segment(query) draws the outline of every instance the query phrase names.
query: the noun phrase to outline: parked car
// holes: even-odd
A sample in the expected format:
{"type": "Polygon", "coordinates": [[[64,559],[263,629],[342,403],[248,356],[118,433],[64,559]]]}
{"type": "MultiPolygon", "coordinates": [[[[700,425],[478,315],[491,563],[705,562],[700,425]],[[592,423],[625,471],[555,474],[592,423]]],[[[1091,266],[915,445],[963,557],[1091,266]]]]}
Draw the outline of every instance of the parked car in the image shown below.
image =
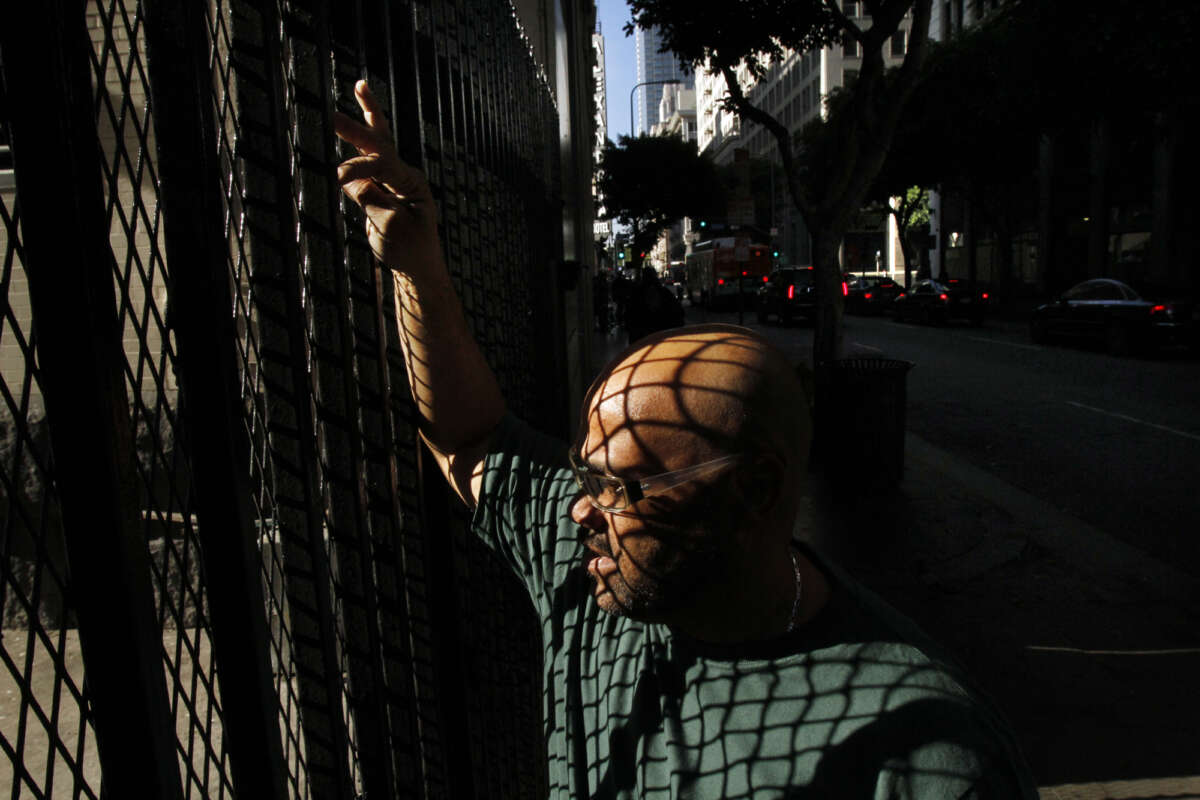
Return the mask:
{"type": "Polygon", "coordinates": [[[940,324],[962,319],[973,325],[982,324],[990,296],[989,292],[977,288],[973,293],[967,281],[951,280],[944,283],[930,279],[917,281],[910,290],[901,292],[891,304],[896,321],[916,320],[928,324],[940,324]]]}
{"type": "Polygon", "coordinates": [[[757,316],[759,323],[766,323],[772,314],[782,323],[801,318],[812,319],[816,312],[816,294],[814,268],[810,267],[786,267],[775,270],[758,290],[757,316]]]}
{"type": "Polygon", "coordinates": [[[1177,297],[1167,292],[1148,290],[1141,294],[1128,284],[1114,279],[1101,278],[1085,281],[1073,287],[1054,300],[1035,309],[1030,322],[1031,339],[1038,344],[1059,338],[1100,342],[1113,354],[1124,355],[1169,345],[1196,347],[1200,344],[1200,310],[1194,300],[1177,297]]]}
{"type": "Polygon", "coordinates": [[[903,287],[887,276],[866,275],[848,280],[845,307],[846,313],[879,314],[891,309],[893,300],[903,291],[903,287]]]}

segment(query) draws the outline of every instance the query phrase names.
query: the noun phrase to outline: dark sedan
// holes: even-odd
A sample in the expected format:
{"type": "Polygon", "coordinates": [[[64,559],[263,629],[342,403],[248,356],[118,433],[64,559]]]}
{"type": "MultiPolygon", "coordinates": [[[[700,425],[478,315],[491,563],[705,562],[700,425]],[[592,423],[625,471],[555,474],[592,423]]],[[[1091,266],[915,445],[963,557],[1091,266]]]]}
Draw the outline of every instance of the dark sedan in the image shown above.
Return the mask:
{"type": "Polygon", "coordinates": [[[964,320],[973,325],[982,324],[990,293],[978,289],[972,292],[967,281],[951,280],[944,283],[928,278],[915,283],[911,290],[900,293],[892,303],[894,316],[897,321],[916,320],[928,324],[949,322],[956,319],[964,320]]]}
{"type": "Polygon", "coordinates": [[[798,318],[812,319],[816,312],[816,295],[814,271],[812,267],[789,267],[775,270],[758,291],[757,319],[761,323],[766,323],[773,314],[782,324],[798,318]]]}
{"type": "Polygon", "coordinates": [[[882,276],[868,275],[859,277],[847,276],[854,279],[846,281],[848,289],[845,301],[845,309],[848,313],[877,314],[890,310],[894,300],[904,289],[890,277],[882,276]]]}
{"type": "Polygon", "coordinates": [[[1113,279],[1101,278],[1086,281],[1074,286],[1054,301],[1040,306],[1032,313],[1030,330],[1032,341],[1042,343],[1054,339],[1082,340],[1103,343],[1112,354],[1124,355],[1170,345],[1197,347],[1200,328],[1200,311],[1194,301],[1171,297],[1161,292],[1139,292],[1127,284],[1113,279]]]}

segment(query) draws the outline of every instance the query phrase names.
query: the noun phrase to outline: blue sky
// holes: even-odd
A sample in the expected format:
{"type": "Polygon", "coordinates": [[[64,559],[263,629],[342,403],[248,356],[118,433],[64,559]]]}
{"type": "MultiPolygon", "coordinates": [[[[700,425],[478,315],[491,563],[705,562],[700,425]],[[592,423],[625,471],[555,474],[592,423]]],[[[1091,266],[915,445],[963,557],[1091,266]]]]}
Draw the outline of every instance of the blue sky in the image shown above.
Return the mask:
{"type": "Polygon", "coordinates": [[[630,93],[636,81],[635,45],[634,38],[624,34],[623,27],[630,17],[629,8],[625,0],[596,0],[598,22],[605,40],[606,94],[608,138],[616,142],[619,135],[628,135],[630,131],[630,93]]]}

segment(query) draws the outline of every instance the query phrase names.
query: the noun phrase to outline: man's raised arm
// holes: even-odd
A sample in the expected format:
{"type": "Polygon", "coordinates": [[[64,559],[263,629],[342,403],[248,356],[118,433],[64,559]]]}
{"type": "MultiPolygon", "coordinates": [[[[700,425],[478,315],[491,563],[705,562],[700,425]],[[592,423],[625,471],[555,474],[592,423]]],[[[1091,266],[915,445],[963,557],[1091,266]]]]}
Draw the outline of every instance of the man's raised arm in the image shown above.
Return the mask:
{"type": "Polygon", "coordinates": [[[401,161],[394,148],[387,121],[364,80],[355,85],[355,94],[364,115],[365,125],[339,113],[335,118],[336,135],[356,147],[360,155],[340,164],[337,175],[344,192],[365,211],[367,236],[374,255],[393,272],[397,321],[412,394],[421,418],[421,432],[451,484],[463,500],[472,506],[477,502],[487,441],[506,410],[497,381],[470,332],[446,267],[437,231],[437,210],[424,174],[401,161]]]}

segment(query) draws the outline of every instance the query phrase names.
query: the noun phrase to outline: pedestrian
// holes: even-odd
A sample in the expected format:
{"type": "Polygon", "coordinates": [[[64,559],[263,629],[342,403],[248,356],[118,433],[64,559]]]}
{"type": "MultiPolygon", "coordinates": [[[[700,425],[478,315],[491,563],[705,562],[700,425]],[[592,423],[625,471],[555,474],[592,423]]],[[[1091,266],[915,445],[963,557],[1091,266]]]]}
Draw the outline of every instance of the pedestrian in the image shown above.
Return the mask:
{"type": "Polygon", "coordinates": [[[603,334],[607,334],[610,328],[609,313],[609,290],[608,281],[602,270],[598,269],[593,279],[593,306],[597,329],[603,334]]]}
{"type": "Polygon", "coordinates": [[[632,283],[625,275],[623,271],[618,270],[611,287],[611,292],[615,309],[615,317],[616,325],[624,327],[626,322],[628,298],[633,287],[632,283]]]}
{"type": "Polygon", "coordinates": [[[642,268],[640,281],[629,291],[626,307],[626,328],[629,342],[634,342],[654,332],[684,325],[684,313],[682,305],[672,292],[662,285],[652,267],[647,266],[642,268]]]}
{"type": "Polygon", "coordinates": [[[569,449],[508,414],[495,377],[473,339],[442,257],[433,198],[422,174],[398,160],[376,102],[361,81],[355,89],[367,124],[337,115],[336,132],[362,153],[338,167],[342,189],[366,211],[369,245],[396,277],[400,336],[422,434],[452,487],[473,510],[472,529],[510,565],[531,595],[544,632],[544,686],[550,789],[554,797],[635,797],[1004,798],[1037,796],[1001,717],[909,622],[791,535],[801,504],[811,426],[794,369],[778,351],[749,329],[719,324],[663,331],[630,347],[603,370],[586,395],[578,436],[569,449]]]}

